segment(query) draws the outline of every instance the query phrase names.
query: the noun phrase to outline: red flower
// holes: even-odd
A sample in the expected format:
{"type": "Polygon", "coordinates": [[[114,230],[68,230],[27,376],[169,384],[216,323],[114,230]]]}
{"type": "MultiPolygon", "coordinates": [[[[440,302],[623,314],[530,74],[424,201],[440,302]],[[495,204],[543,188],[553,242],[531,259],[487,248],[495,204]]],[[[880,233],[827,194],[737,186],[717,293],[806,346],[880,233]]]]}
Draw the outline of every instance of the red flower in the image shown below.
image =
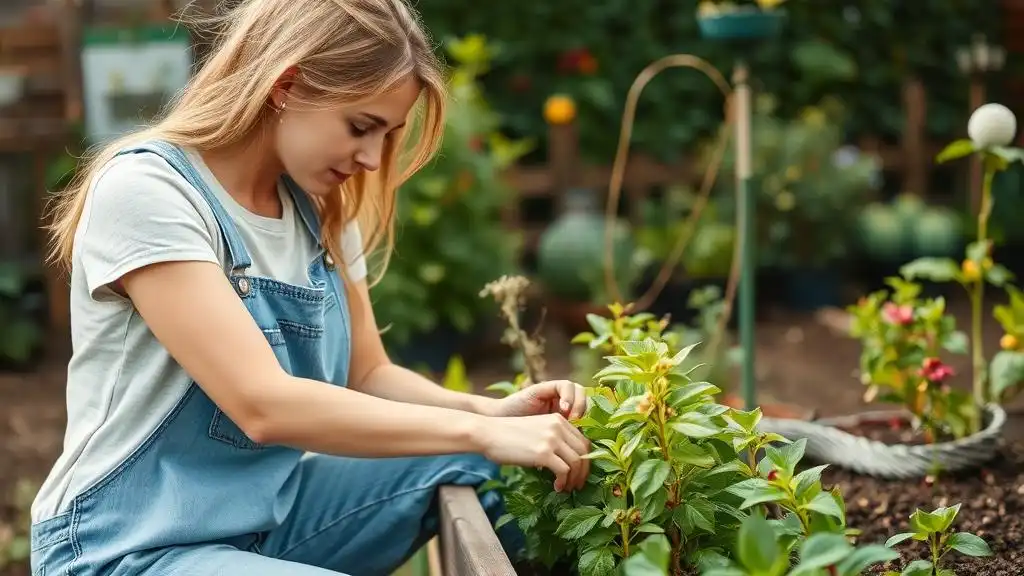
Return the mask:
{"type": "Polygon", "coordinates": [[[890,302],[886,302],[883,306],[882,314],[883,320],[890,324],[903,326],[912,323],[913,319],[913,308],[909,305],[900,305],[890,302]]]}
{"type": "Polygon", "coordinates": [[[598,67],[598,63],[595,57],[585,48],[575,48],[562,53],[558,60],[558,70],[562,73],[566,74],[579,73],[590,75],[596,73],[598,67]]]}
{"type": "Polygon", "coordinates": [[[924,378],[929,382],[935,384],[942,383],[955,375],[954,369],[937,358],[926,358],[923,362],[919,375],[924,378]]]}

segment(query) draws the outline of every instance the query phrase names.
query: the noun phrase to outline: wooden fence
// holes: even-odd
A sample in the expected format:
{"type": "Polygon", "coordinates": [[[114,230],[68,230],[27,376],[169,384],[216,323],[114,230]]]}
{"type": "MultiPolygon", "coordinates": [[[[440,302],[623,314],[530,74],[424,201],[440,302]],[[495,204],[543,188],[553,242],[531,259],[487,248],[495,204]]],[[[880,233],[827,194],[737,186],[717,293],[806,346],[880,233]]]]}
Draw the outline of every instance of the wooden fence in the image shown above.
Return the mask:
{"type": "MultiPolygon", "coordinates": [[[[523,202],[540,199],[551,203],[556,215],[561,212],[564,192],[577,186],[606,192],[610,182],[612,157],[607,165],[587,165],[580,158],[576,125],[551,125],[548,135],[548,156],[546,164],[534,166],[517,166],[510,169],[505,177],[518,196],[506,212],[505,221],[508,228],[524,231],[524,251],[532,252],[548,222],[532,222],[522,219],[523,202]]],[[[941,149],[941,143],[928,142],[925,135],[927,100],[925,88],[918,79],[909,79],[905,82],[903,94],[906,121],[900,143],[896,145],[884,145],[876,138],[866,138],[856,144],[865,152],[879,155],[884,172],[901,174],[903,190],[926,195],[935,154],[941,149]]],[[[623,180],[622,196],[628,207],[629,220],[639,225],[643,202],[656,189],[678,184],[697,186],[703,175],[693,158],[683,157],[672,163],[658,162],[643,154],[630,154],[623,180]]],[[[728,178],[728,173],[718,176],[728,178]]]]}

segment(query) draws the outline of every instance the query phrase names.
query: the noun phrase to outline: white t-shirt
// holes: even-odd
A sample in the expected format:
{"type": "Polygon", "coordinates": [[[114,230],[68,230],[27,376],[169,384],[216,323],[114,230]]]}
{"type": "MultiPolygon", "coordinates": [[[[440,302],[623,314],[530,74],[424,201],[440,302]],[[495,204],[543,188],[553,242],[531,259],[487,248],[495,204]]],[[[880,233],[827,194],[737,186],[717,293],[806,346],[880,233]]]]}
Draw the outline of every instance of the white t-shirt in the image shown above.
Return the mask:
{"type": "MultiPolygon", "coordinates": [[[[116,157],[95,177],[75,239],[71,277],[71,308],[73,355],[69,363],[67,389],[68,422],[62,454],[39,492],[32,507],[32,521],[41,521],[66,510],[73,499],[116,467],[145,440],[179,401],[193,381],[151,332],[130,301],[111,290],[108,285],[130,271],[157,262],[190,260],[218,263],[228,272],[226,247],[214,214],[205,198],[162,158],[152,154],[132,154],[116,157]]],[[[253,263],[248,273],[309,287],[308,266],[319,250],[317,242],[309,233],[285,187],[278,187],[284,210],[281,220],[258,216],[239,205],[218,182],[197,153],[188,152],[190,160],[232,218],[253,263]]],[[[342,233],[342,250],[352,282],[363,279],[367,273],[359,227],[351,222],[342,233]]]]}

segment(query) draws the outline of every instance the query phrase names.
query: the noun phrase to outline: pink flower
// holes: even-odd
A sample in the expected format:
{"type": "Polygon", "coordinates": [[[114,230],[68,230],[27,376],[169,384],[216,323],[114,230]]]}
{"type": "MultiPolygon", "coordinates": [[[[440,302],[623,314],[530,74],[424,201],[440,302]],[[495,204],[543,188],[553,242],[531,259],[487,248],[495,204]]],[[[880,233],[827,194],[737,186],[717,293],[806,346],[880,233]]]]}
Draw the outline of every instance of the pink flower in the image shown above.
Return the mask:
{"type": "Polygon", "coordinates": [[[913,309],[911,305],[906,304],[900,305],[891,302],[887,302],[883,305],[882,316],[885,321],[890,324],[903,326],[912,323],[913,319],[913,309]]]}
{"type": "Polygon", "coordinates": [[[924,378],[931,383],[941,383],[955,375],[955,372],[953,368],[945,364],[939,358],[926,358],[923,362],[919,374],[924,378]]]}

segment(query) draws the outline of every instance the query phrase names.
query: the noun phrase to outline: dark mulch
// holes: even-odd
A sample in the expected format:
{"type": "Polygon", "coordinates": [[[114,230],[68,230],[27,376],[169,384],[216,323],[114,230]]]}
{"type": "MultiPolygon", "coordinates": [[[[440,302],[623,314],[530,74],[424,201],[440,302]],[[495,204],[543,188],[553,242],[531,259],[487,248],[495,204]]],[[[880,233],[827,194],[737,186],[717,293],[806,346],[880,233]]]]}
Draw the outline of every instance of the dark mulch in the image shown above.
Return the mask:
{"type": "MultiPolygon", "coordinates": [[[[1015,442],[1004,447],[999,457],[983,470],[914,481],[889,481],[862,476],[840,469],[828,469],[823,475],[823,483],[840,485],[847,505],[849,526],[862,530],[859,543],[884,543],[891,535],[908,530],[909,517],[918,507],[930,511],[938,507],[962,503],[955,525],[957,531],[971,532],[983,538],[993,550],[993,557],[973,559],[953,552],[946,558],[959,576],[1019,576],[1024,575],[1024,442],[1015,442]]],[[[888,569],[901,569],[905,563],[918,558],[926,558],[926,544],[916,543],[903,543],[896,548],[903,554],[902,561],[893,563],[888,569]]]]}

